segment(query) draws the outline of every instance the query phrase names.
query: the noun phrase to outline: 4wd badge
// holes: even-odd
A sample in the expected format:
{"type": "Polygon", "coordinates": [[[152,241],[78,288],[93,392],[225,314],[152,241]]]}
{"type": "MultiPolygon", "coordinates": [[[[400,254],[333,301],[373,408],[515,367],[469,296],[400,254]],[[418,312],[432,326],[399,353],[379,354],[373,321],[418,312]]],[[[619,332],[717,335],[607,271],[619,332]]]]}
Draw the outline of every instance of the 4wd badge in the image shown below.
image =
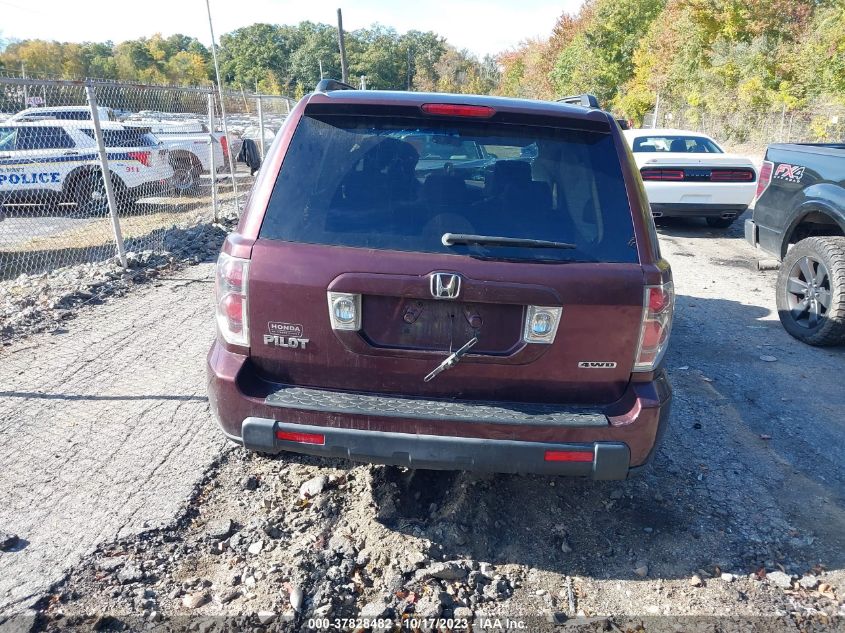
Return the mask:
{"type": "Polygon", "coordinates": [[[294,349],[305,349],[310,340],[302,337],[304,330],[302,325],[283,322],[268,322],[268,330],[271,334],[265,334],[263,338],[264,344],[278,347],[294,349]]]}
{"type": "Polygon", "coordinates": [[[610,361],[582,361],[578,363],[578,367],[584,369],[611,369],[617,367],[617,363],[610,361]]]}

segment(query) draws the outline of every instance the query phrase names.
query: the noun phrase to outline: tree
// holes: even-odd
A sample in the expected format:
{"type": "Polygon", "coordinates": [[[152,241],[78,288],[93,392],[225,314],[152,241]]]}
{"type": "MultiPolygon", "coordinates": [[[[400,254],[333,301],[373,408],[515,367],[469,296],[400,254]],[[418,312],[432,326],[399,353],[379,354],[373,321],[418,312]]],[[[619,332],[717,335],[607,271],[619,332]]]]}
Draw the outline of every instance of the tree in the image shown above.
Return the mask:
{"type": "Polygon", "coordinates": [[[405,61],[405,82],[403,87],[418,90],[434,90],[437,81],[435,66],[448,47],[444,38],[431,31],[423,32],[412,30],[401,36],[399,41],[398,52],[399,57],[405,61]]]}
{"type": "Polygon", "coordinates": [[[298,24],[298,45],[291,54],[290,59],[291,75],[296,83],[312,89],[320,78],[320,67],[322,63],[323,77],[341,77],[340,59],[337,42],[337,29],[330,25],[307,22],[298,24]]]}
{"type": "Polygon", "coordinates": [[[296,34],[289,28],[268,24],[254,24],[222,35],[220,39],[220,55],[221,69],[226,83],[252,87],[258,84],[272,84],[286,91],[293,82],[290,63],[292,48],[291,44],[296,34]]]}

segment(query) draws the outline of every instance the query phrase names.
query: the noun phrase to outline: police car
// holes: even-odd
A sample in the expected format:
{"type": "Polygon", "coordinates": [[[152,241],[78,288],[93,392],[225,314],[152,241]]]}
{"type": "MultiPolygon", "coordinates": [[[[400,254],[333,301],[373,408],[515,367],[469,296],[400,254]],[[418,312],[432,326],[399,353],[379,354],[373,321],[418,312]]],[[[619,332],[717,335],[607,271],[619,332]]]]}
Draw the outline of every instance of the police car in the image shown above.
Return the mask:
{"type": "MultiPolygon", "coordinates": [[[[0,204],[56,204],[66,202],[75,203],[82,213],[103,213],[109,211],[93,127],[91,121],[46,120],[42,121],[0,123],[0,204]]],[[[147,128],[129,128],[114,122],[101,123],[116,200],[120,207],[126,207],[143,197],[160,194],[170,190],[173,171],[168,158],[168,151],[147,128]]]]}
{"type": "MultiPolygon", "coordinates": [[[[67,120],[91,120],[92,113],[89,106],[58,106],[54,107],[33,107],[23,110],[8,118],[7,122],[30,121],[34,121],[50,119],[67,120]]],[[[97,108],[99,116],[101,122],[118,120],[117,114],[113,109],[99,105],[97,108]]]]}

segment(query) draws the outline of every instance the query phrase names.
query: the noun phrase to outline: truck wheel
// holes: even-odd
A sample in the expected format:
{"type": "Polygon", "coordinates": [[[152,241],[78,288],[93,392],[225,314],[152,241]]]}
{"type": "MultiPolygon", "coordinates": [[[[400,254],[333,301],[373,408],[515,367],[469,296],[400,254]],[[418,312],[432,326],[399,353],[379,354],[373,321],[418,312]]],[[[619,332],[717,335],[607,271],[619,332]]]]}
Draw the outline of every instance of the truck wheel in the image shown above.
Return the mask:
{"type": "Polygon", "coordinates": [[[706,221],[708,225],[713,228],[724,229],[730,227],[733,223],[735,218],[706,217],[706,221]]]}
{"type": "Polygon", "coordinates": [[[71,195],[80,212],[87,215],[106,215],[109,211],[108,200],[104,181],[101,173],[98,171],[80,175],[73,184],[71,195]]]}
{"type": "Polygon", "coordinates": [[[193,193],[199,188],[200,180],[201,166],[194,163],[191,159],[183,157],[177,157],[171,161],[171,165],[174,171],[172,182],[174,189],[177,194],[186,194],[193,193]]]}
{"type": "Polygon", "coordinates": [[[825,346],[845,343],[845,237],[812,237],[800,241],[789,250],[781,266],[777,284],[777,305],[779,317],[786,331],[796,338],[810,345],[825,346]]]}

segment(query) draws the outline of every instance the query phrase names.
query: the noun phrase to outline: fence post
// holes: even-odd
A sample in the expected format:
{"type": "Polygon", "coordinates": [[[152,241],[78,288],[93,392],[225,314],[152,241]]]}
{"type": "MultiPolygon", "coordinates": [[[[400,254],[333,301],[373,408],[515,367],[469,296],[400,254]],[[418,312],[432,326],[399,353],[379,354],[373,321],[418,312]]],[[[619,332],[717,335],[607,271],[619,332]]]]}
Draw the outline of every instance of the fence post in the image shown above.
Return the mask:
{"type": "Polygon", "coordinates": [[[117,204],[113,187],[106,149],[104,143],[93,85],[86,83],[85,87],[88,103],[91,113],[92,121],[99,155],[101,171],[106,192],[112,226],[115,238],[118,255],[123,268],[127,268],[127,260],[124,243],[119,221],[117,204]]]}
{"type": "Polygon", "coordinates": [[[221,86],[217,86],[220,99],[222,127],[224,135],[226,139],[227,156],[232,184],[236,215],[240,217],[239,199],[236,179],[235,175],[236,167],[232,150],[232,139],[229,137],[226,111],[224,102],[225,98],[221,86]]]}
{"type": "Polygon", "coordinates": [[[262,100],[260,95],[256,97],[259,128],[259,137],[260,153],[262,162],[265,156],[265,143],[264,132],[265,134],[262,100]]]}
{"type": "Polygon", "coordinates": [[[217,190],[217,168],[215,162],[215,145],[216,141],[214,133],[215,132],[214,111],[214,94],[209,92],[207,100],[208,101],[209,151],[209,167],[211,179],[211,191],[214,221],[219,222],[219,216],[217,190]]]}

